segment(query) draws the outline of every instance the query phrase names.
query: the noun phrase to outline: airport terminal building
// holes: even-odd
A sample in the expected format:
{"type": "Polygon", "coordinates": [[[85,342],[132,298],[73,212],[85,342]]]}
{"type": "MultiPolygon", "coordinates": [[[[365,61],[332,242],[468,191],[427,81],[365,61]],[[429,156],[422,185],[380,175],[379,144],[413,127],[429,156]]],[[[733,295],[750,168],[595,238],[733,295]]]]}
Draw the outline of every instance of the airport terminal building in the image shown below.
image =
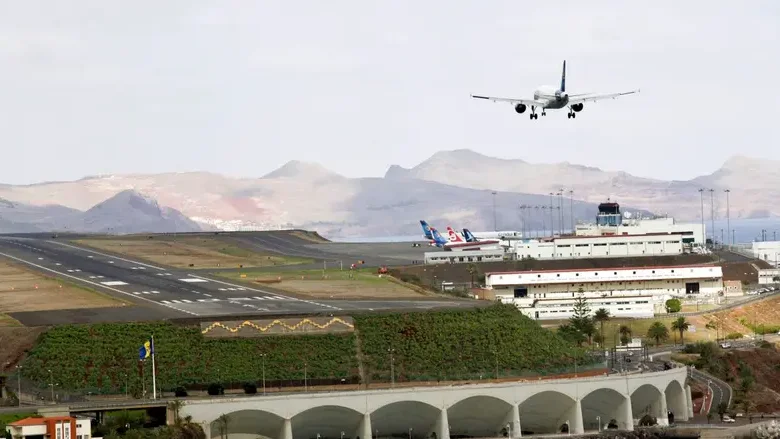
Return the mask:
{"type": "Polygon", "coordinates": [[[599,236],[567,236],[536,240],[519,241],[515,243],[514,252],[517,259],[524,259],[528,258],[544,260],[549,259],[575,259],[621,257],[678,255],[684,253],[683,234],[658,233],[641,235],[599,236]]]}
{"type": "Polygon", "coordinates": [[[579,236],[630,236],[668,233],[682,235],[683,244],[690,247],[700,247],[705,245],[705,225],[697,223],[677,223],[672,217],[662,217],[644,218],[638,215],[633,215],[627,212],[621,213],[619,204],[614,202],[606,202],[599,205],[595,223],[580,223],[575,226],[574,235],[579,236]]]}
{"type": "Polygon", "coordinates": [[[486,289],[492,290],[496,300],[514,304],[529,317],[536,319],[565,319],[571,317],[576,299],[581,295],[586,298],[592,311],[602,307],[608,309],[613,317],[651,317],[656,313],[663,312],[665,301],[673,297],[715,297],[724,292],[722,268],[713,264],[692,266],[648,267],[626,267],[602,269],[549,270],[508,272],[491,272],[485,274],[486,289]]]}

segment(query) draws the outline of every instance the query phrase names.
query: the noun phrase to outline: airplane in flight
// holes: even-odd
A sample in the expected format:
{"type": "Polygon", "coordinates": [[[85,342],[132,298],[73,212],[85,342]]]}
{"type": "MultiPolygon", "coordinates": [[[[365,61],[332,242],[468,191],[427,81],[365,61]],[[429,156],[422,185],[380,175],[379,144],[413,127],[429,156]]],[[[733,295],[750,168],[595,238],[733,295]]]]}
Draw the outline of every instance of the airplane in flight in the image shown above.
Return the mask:
{"type": "Polygon", "coordinates": [[[569,94],[566,90],[566,62],[564,59],[560,88],[557,89],[553,86],[540,86],[535,90],[533,99],[520,99],[484,96],[471,95],[472,98],[490,100],[494,102],[507,102],[513,105],[516,113],[524,113],[529,106],[531,110],[530,119],[538,119],[537,108],[541,110],[541,115],[546,116],[546,109],[561,109],[568,106],[569,110],[568,114],[568,118],[575,118],[577,113],[583,110],[585,102],[595,102],[599,100],[612,98],[612,99],[625,95],[637,93],[641,90],[635,90],[626,92],[603,94],[595,94],[591,93],[579,94],[569,94]]]}

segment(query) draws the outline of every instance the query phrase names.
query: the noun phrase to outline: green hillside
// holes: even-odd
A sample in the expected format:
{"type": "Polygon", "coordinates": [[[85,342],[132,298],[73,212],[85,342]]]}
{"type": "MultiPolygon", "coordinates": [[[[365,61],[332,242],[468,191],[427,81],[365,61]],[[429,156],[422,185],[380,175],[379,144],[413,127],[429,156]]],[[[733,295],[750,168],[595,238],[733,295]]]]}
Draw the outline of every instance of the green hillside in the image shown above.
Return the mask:
{"type": "Polygon", "coordinates": [[[53,379],[58,388],[106,393],[123,392],[127,374],[130,392],[139,393],[143,372],[148,386],[151,370],[149,362],[144,365],[138,361],[138,350],[150,334],[154,334],[159,388],[170,390],[180,386],[204,386],[214,382],[229,383],[257,382],[261,375],[261,354],[265,354],[266,380],[303,380],[304,372],[310,381],[322,379],[359,379],[361,366],[366,376],[362,381],[390,381],[390,348],[394,349],[396,380],[449,379],[517,375],[555,373],[573,365],[576,356],[582,365],[584,351],[568,344],[553,333],[543,329],[512,306],[496,305],[487,308],[471,310],[379,315],[354,315],[356,333],[341,334],[265,336],[254,338],[204,338],[197,327],[178,326],[170,323],[67,325],[53,328],[46,332],[24,362],[25,377],[46,386],[53,379]]]}

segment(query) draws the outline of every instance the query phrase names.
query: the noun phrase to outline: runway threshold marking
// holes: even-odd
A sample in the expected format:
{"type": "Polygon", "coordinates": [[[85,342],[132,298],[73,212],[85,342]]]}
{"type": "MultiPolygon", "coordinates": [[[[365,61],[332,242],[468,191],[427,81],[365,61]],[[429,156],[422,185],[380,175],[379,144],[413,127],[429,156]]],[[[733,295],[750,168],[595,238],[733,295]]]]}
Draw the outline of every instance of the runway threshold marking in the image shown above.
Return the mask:
{"type": "Polygon", "coordinates": [[[123,261],[141,266],[147,267],[162,271],[166,271],[166,269],[137,261],[132,260],[88,249],[81,247],[63,243],[58,241],[49,240],[45,242],[47,242],[71,248],[78,250],[87,252],[103,256],[108,258],[121,260],[123,261]]]}
{"type": "Polygon", "coordinates": [[[190,273],[189,276],[202,279],[208,281],[214,282],[233,287],[240,288],[244,288],[248,290],[265,294],[289,300],[294,301],[302,302],[314,305],[336,310],[341,310],[341,308],[312,301],[287,296],[249,287],[239,285],[219,280],[217,280],[196,275],[190,273]]]}
{"type": "MultiPolygon", "coordinates": [[[[0,253],[0,256],[6,257],[31,266],[69,278],[98,287],[102,288],[131,297],[149,302],[160,306],[159,302],[140,296],[136,296],[131,293],[120,290],[107,285],[103,285],[103,283],[94,282],[89,280],[55,270],[41,265],[30,262],[20,258],[3,253],[0,253]]],[[[197,316],[198,314],[188,311],[169,306],[168,307],[175,310],[197,316]]]]}

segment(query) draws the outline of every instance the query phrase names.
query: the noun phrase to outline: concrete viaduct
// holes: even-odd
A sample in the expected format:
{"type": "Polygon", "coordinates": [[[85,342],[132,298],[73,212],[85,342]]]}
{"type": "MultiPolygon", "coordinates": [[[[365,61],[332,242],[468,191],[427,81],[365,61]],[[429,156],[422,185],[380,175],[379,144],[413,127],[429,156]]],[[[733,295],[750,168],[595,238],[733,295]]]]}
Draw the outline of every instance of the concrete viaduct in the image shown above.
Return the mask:
{"type": "Polygon", "coordinates": [[[188,400],[181,409],[180,416],[192,416],[193,421],[202,424],[208,439],[255,439],[259,436],[274,439],[375,439],[392,436],[415,439],[448,439],[452,436],[493,437],[508,435],[514,439],[522,435],[559,433],[566,423],[573,435],[604,428],[614,418],[621,430],[632,430],[636,420],[647,414],[654,416],[661,425],[668,425],[667,410],[671,411],[677,420],[686,420],[693,415],[690,387],[686,384],[687,368],[677,367],[665,371],[560,380],[545,380],[492,384],[480,384],[440,387],[401,388],[384,390],[277,395],[203,400],[188,400]]]}

